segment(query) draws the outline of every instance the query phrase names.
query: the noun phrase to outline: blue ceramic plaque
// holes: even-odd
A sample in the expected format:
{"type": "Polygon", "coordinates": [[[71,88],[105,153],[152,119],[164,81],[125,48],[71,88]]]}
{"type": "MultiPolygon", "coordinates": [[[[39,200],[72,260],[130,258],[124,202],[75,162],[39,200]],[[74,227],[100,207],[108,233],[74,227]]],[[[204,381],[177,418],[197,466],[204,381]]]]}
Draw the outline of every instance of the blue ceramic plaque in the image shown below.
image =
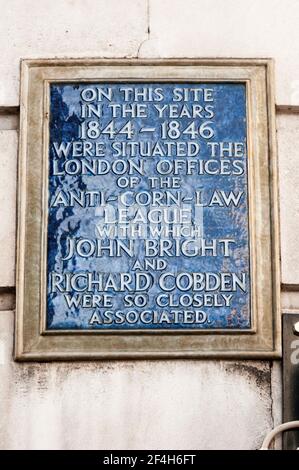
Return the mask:
{"type": "Polygon", "coordinates": [[[50,137],[49,150],[47,262],[47,330],[214,330],[251,329],[249,242],[246,89],[243,83],[102,83],[52,83],[50,90],[50,137]]]}

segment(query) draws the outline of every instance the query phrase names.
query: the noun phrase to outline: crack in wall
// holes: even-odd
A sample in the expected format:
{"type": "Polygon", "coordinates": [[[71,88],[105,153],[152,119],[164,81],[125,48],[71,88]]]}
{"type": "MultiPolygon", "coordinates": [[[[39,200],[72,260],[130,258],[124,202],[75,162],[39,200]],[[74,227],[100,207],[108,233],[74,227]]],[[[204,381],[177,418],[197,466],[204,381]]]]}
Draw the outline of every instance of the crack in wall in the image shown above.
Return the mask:
{"type": "Polygon", "coordinates": [[[150,0],[147,0],[146,12],[147,22],[146,37],[145,39],[141,41],[140,45],[138,47],[136,57],[139,58],[141,50],[144,44],[150,40],[151,27],[150,24],[150,0]]]}
{"type": "MultiPolygon", "coordinates": [[[[269,364],[270,372],[270,407],[271,425],[272,429],[282,422],[282,415],[281,417],[282,409],[278,407],[282,407],[282,403],[281,390],[279,392],[279,387],[281,387],[281,376],[278,367],[281,361],[275,361],[271,360],[269,364]]],[[[270,449],[278,450],[282,450],[282,434],[278,434],[274,439],[271,444],[270,449]]]]}
{"type": "Polygon", "coordinates": [[[273,408],[274,406],[273,393],[272,378],[273,380],[272,374],[273,376],[273,361],[270,361],[269,365],[270,371],[270,408],[271,424],[273,429],[275,425],[275,424],[273,408]]]}

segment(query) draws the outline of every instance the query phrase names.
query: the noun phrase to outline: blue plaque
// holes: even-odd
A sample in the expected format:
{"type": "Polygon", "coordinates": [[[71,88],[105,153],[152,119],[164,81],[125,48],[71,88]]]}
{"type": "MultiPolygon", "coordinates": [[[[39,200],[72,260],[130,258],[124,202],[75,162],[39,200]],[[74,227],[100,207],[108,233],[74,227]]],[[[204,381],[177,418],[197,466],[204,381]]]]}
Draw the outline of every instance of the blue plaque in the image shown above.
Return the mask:
{"type": "Polygon", "coordinates": [[[251,294],[249,248],[246,90],[245,83],[101,83],[52,83],[50,87],[50,128],[48,196],[47,309],[46,320],[48,330],[229,330],[249,330],[252,326],[250,302],[251,294]]]}
{"type": "Polygon", "coordinates": [[[152,358],[279,358],[281,351],[281,334],[278,203],[275,140],[275,108],[273,88],[273,62],[269,59],[168,59],[164,60],[102,59],[83,59],[24,60],[21,69],[21,121],[18,173],[18,224],[15,354],[16,360],[86,360],[152,358]]]}

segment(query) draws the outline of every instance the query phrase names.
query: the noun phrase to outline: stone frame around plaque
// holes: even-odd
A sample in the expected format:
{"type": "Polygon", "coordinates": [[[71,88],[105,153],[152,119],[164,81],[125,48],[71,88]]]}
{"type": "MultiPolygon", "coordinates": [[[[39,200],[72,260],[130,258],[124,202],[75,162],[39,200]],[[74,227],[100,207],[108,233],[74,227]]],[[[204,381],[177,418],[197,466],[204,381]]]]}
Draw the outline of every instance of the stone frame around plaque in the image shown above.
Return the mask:
{"type": "Polygon", "coordinates": [[[19,163],[18,172],[18,216],[16,318],[15,339],[15,360],[47,361],[52,360],[78,360],[150,358],[234,358],[268,358],[281,356],[280,323],[280,282],[277,166],[275,132],[275,110],[273,90],[273,61],[269,59],[187,59],[110,60],[94,59],[35,59],[21,61],[21,98],[19,163]],[[246,85],[249,221],[251,281],[251,328],[246,330],[96,330],[49,330],[45,329],[47,220],[49,116],[49,84],[54,83],[79,83],[106,82],[207,82],[242,83],[246,85]]]}

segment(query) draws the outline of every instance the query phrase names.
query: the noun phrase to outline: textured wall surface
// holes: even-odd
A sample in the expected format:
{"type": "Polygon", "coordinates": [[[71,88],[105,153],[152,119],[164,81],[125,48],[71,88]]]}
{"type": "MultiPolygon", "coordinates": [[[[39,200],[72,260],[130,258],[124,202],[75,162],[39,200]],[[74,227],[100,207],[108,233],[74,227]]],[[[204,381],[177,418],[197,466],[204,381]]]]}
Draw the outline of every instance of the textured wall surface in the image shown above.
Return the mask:
{"type": "Polygon", "coordinates": [[[280,185],[280,202],[281,224],[281,230],[282,278],[282,284],[299,285],[299,251],[297,247],[299,224],[299,186],[297,180],[299,176],[298,163],[299,133],[299,114],[289,114],[287,115],[278,115],[277,120],[278,145],[279,161],[280,185]]]}
{"type": "Polygon", "coordinates": [[[141,361],[64,364],[18,364],[11,361],[11,342],[13,330],[13,312],[0,312],[0,344],[4,345],[0,362],[0,447],[7,449],[16,448],[37,449],[45,448],[80,449],[116,449],[161,449],[165,448],[204,449],[223,448],[253,449],[260,446],[266,432],[271,429],[279,411],[270,398],[273,381],[279,379],[277,365],[252,361],[240,362],[220,361],[141,361]]]}
{"type": "Polygon", "coordinates": [[[19,61],[20,57],[26,58],[45,57],[233,57],[275,57],[277,66],[277,103],[285,105],[290,104],[299,105],[299,57],[296,45],[298,41],[299,4],[296,0],[192,0],[56,0],[49,2],[37,0],[1,0],[0,51],[1,55],[0,72],[0,105],[16,105],[18,101],[19,61]]]}
{"type": "Polygon", "coordinates": [[[180,448],[193,449],[238,448],[251,449],[259,447],[266,432],[281,421],[281,389],[280,362],[238,361],[144,361],[81,363],[17,364],[12,359],[13,323],[14,315],[16,168],[18,138],[19,60],[24,57],[258,57],[268,56],[275,58],[278,144],[280,179],[282,279],[283,285],[283,310],[299,311],[299,259],[296,241],[299,236],[297,147],[299,142],[299,118],[297,113],[299,104],[299,3],[295,0],[226,0],[59,0],[41,2],[37,0],[0,0],[1,15],[0,26],[0,220],[0,449],[77,448],[180,448]]]}

